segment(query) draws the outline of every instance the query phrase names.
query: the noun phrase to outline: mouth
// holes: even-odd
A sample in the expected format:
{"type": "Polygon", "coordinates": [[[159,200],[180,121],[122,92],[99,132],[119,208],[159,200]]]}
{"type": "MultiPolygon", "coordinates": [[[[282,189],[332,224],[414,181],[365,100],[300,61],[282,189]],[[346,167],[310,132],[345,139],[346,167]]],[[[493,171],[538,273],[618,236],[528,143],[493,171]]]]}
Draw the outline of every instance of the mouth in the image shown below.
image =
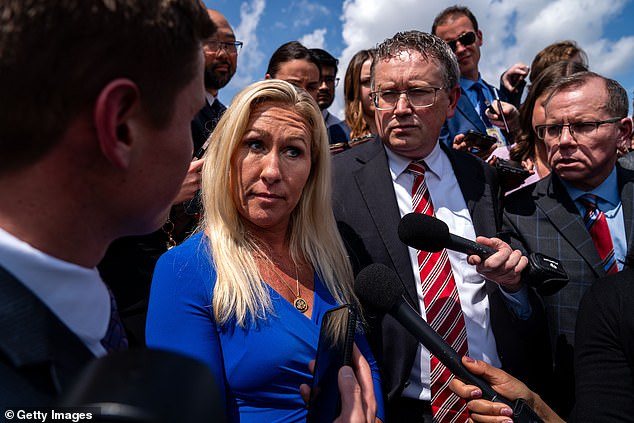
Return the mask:
{"type": "Polygon", "coordinates": [[[251,193],[251,196],[261,199],[268,200],[274,200],[283,199],[283,196],[271,193],[263,192],[259,192],[255,193],[251,193]]]}
{"type": "Polygon", "coordinates": [[[229,72],[230,68],[230,65],[227,63],[218,63],[220,64],[216,64],[213,69],[216,71],[229,72]]]}

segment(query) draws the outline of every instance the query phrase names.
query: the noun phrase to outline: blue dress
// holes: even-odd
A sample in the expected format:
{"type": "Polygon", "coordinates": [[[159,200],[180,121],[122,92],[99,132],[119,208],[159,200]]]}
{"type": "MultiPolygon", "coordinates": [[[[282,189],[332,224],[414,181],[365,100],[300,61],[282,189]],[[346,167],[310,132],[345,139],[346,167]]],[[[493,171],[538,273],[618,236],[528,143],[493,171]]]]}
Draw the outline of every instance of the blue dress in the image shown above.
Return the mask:
{"type": "MultiPolygon", "coordinates": [[[[216,324],[211,306],[216,274],[211,262],[207,239],[200,233],[162,255],[156,266],[152,284],[147,317],[146,340],[148,346],[182,353],[200,360],[207,364],[216,378],[227,403],[230,420],[236,422],[300,422],[306,419],[307,409],[299,393],[300,383],[310,384],[312,377],[308,370],[308,362],[315,358],[321,320],[324,312],[338,305],[319,278],[315,275],[313,308],[311,320],[304,316],[274,290],[269,288],[275,314],[255,325],[249,325],[245,328],[230,323],[221,327],[216,324]]],[[[357,335],[355,341],[372,368],[375,393],[379,407],[378,417],[383,419],[383,404],[377,367],[364,335],[357,335]]]]}

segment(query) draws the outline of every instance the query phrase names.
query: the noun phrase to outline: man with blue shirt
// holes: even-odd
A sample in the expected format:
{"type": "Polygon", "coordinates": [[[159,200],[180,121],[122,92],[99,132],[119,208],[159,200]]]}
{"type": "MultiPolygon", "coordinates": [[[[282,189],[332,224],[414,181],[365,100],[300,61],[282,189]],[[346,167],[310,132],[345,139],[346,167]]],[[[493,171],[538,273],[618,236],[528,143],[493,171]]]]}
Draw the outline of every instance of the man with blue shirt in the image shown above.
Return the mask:
{"type": "Polygon", "coordinates": [[[522,247],[529,252],[538,252],[560,259],[568,274],[570,283],[555,295],[544,298],[555,359],[556,382],[564,385],[556,385],[558,411],[566,417],[575,398],[564,398],[562,393],[573,393],[572,354],[577,310],[583,293],[597,278],[622,269],[624,259],[634,240],[634,172],[617,165],[617,152],[629,139],[632,129],[632,120],[627,116],[628,108],[627,92],[616,82],[591,72],[582,72],[560,80],[545,103],[546,122],[536,128],[537,136],[545,141],[552,173],[537,183],[508,196],[505,205],[505,229],[515,234],[522,247]]]}
{"type": "MultiPolygon", "coordinates": [[[[456,135],[465,133],[471,130],[496,137],[500,145],[506,144],[506,134],[491,123],[485,112],[487,106],[498,100],[507,101],[506,93],[499,93],[497,89],[482,79],[478,67],[480,59],[480,48],[483,44],[483,36],[475,16],[468,8],[460,6],[450,6],[435,17],[432,27],[432,33],[447,42],[457,57],[460,70],[460,78],[461,96],[458,102],[455,115],[448,119],[441,132],[440,140],[448,146],[452,146],[456,135]]],[[[524,72],[524,67],[516,65],[506,72],[524,72]]]]}

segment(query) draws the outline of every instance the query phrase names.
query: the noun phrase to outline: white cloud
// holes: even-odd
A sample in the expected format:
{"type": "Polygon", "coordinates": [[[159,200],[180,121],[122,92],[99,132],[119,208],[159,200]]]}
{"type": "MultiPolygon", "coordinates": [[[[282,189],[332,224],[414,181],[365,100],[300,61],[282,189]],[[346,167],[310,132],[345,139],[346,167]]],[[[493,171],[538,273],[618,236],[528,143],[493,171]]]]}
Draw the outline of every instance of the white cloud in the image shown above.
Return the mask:
{"type": "MultiPolygon", "coordinates": [[[[502,1],[474,0],[469,2],[469,7],[477,18],[484,37],[480,70],[485,79],[497,86],[501,72],[518,61],[530,64],[537,52],[552,42],[568,39],[575,40],[588,53],[591,69],[614,78],[624,74],[634,65],[634,36],[627,36],[614,41],[603,38],[607,23],[621,12],[629,0],[614,0],[610,2],[602,0],[506,0],[502,1]]],[[[446,7],[456,4],[454,0],[423,1],[415,0],[345,0],[343,5],[342,32],[344,47],[340,59],[342,75],[350,59],[358,50],[368,48],[399,31],[416,29],[429,32],[435,16],[446,7]]],[[[342,99],[342,87],[338,87],[337,100],[342,99]]],[[[338,101],[338,110],[342,109],[338,101]]]]}
{"type": "Polygon", "coordinates": [[[301,0],[292,2],[287,9],[284,9],[292,19],[294,28],[309,27],[313,21],[321,17],[330,15],[331,11],[329,8],[317,1],[301,0]]]}
{"type": "Polygon", "coordinates": [[[298,41],[308,48],[318,48],[325,49],[325,36],[327,32],[327,28],[317,28],[312,33],[302,36],[298,41]]]}
{"type": "Polygon", "coordinates": [[[237,71],[229,85],[233,87],[238,87],[238,90],[250,83],[255,79],[262,79],[265,75],[258,75],[254,78],[254,73],[260,69],[263,63],[265,56],[259,48],[259,41],[256,32],[266,5],[266,0],[253,0],[249,3],[245,2],[241,4],[240,11],[240,22],[235,29],[236,37],[245,43],[239,55],[238,60],[237,71]]]}

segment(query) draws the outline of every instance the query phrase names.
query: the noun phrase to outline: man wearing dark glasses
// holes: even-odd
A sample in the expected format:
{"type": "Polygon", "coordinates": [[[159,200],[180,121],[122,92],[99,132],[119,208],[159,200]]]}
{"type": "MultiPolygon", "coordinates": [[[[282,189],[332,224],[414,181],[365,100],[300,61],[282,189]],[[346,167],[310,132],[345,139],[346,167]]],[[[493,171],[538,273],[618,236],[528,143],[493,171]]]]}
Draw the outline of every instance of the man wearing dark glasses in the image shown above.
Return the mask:
{"type": "Polygon", "coordinates": [[[634,172],[617,165],[617,150],[626,144],[632,131],[632,122],[628,115],[628,100],[626,91],[615,81],[590,72],[581,72],[559,80],[544,103],[546,119],[545,124],[536,126],[536,134],[546,145],[548,162],[553,172],[537,183],[506,197],[504,230],[514,234],[519,241],[515,247],[525,249],[527,253],[538,252],[559,259],[567,272],[570,282],[555,295],[544,297],[555,360],[554,397],[552,403],[562,417],[566,417],[575,399],[565,394],[574,392],[572,367],[575,329],[578,308],[583,294],[598,278],[621,270],[627,251],[631,251],[634,241],[634,172]]]}
{"type": "Polygon", "coordinates": [[[454,117],[448,119],[441,133],[441,141],[451,147],[456,135],[465,133],[470,130],[496,137],[500,146],[506,144],[506,133],[491,123],[485,112],[488,107],[500,100],[508,101],[505,94],[500,92],[481,78],[478,65],[480,60],[480,48],[483,43],[482,32],[479,28],[476,18],[468,8],[460,6],[451,6],[436,16],[432,26],[432,33],[447,42],[450,47],[457,57],[461,74],[460,80],[461,94],[454,117]]]}

